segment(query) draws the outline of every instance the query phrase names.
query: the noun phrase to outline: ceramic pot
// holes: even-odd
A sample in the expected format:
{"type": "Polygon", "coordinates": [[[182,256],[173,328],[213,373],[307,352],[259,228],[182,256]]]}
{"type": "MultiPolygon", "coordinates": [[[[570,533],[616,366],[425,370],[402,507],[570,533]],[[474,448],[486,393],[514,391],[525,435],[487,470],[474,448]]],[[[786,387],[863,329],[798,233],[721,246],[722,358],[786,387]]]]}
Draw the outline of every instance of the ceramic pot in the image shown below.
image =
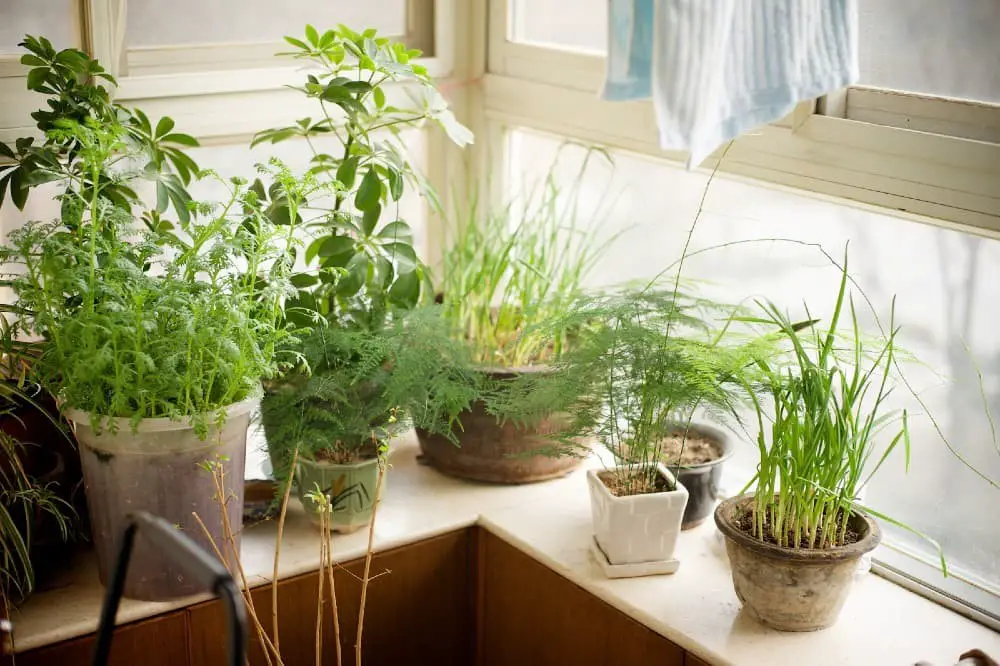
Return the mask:
{"type": "Polygon", "coordinates": [[[857,542],[838,548],[819,550],[785,548],[757,540],[737,526],[739,517],[752,510],[753,496],[743,495],[720,502],[715,512],[715,522],[725,538],[736,595],[750,614],[766,625],[781,631],[816,631],[834,624],[849,593],[858,560],[877,546],[881,539],[881,532],[877,524],[867,516],[856,512],[852,514],[849,525],[861,536],[857,542]]]}
{"type": "MultiPolygon", "coordinates": [[[[567,416],[556,414],[550,415],[529,426],[522,427],[512,423],[500,423],[495,416],[487,413],[484,403],[477,402],[457,417],[462,427],[456,429],[457,445],[443,435],[430,433],[417,427],[416,431],[423,461],[451,476],[469,480],[508,484],[522,484],[542,481],[564,476],[581,465],[582,456],[568,455],[557,456],[531,453],[554,446],[550,436],[565,426],[567,416]]],[[[494,379],[512,379],[523,373],[543,373],[552,371],[543,365],[516,369],[491,369],[482,371],[494,379]]]]}
{"type": "MultiPolygon", "coordinates": [[[[213,552],[213,546],[192,515],[197,513],[220,549],[225,542],[221,508],[213,476],[201,466],[209,461],[222,464],[226,483],[226,514],[235,538],[235,551],[239,552],[242,523],[245,454],[250,415],[258,402],[255,398],[226,407],[226,419],[221,427],[214,426],[214,415],[206,417],[210,425],[204,440],[198,436],[189,421],[164,418],[143,419],[135,430],[129,419],[104,419],[99,429],[94,428],[87,414],[70,409],[65,416],[74,424],[79,443],[93,536],[101,583],[106,584],[110,578],[127,515],[137,511],[146,511],[176,525],[206,551],[213,552]]],[[[124,597],[155,602],[204,592],[203,587],[172,560],[140,537],[135,543],[124,588],[124,597]]]]}
{"type": "Polygon", "coordinates": [[[590,493],[593,525],[596,541],[611,565],[621,565],[672,560],[688,495],[687,489],[677,482],[668,469],[661,463],[656,466],[659,473],[675,487],[674,491],[619,497],[614,495],[600,478],[601,470],[588,470],[587,476],[590,493]]]}
{"type": "MultiPolygon", "coordinates": [[[[377,457],[356,463],[346,464],[300,459],[296,465],[296,487],[299,499],[315,524],[320,524],[320,507],[309,497],[310,493],[318,488],[331,497],[333,504],[331,527],[336,532],[349,533],[368,525],[372,518],[375,504],[379,470],[379,462],[377,457]]],[[[384,477],[381,489],[385,488],[384,477]]]]}
{"type": "MultiPolygon", "coordinates": [[[[690,434],[709,440],[717,445],[722,454],[719,458],[702,464],[679,466],[671,465],[669,460],[664,461],[681,484],[687,489],[689,496],[682,522],[682,530],[691,529],[699,525],[712,514],[716,502],[720,497],[720,492],[723,463],[734,455],[733,446],[730,438],[725,431],[703,423],[693,423],[687,426],[690,434]]],[[[683,426],[678,426],[678,430],[683,430],[683,426]]]]}

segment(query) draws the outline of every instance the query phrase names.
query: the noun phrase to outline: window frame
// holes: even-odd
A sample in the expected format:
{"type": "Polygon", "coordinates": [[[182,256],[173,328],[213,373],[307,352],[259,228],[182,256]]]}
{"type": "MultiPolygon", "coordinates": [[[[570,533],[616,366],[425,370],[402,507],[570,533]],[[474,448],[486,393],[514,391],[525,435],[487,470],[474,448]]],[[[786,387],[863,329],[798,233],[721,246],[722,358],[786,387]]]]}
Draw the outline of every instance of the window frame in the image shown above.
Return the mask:
{"type": "MultiPolygon", "coordinates": [[[[987,116],[987,127],[1000,126],[1000,107],[880,90],[878,94],[894,110],[886,115],[895,122],[879,124],[835,112],[839,95],[841,109],[869,109],[873,98],[868,89],[852,88],[824,99],[800,104],[790,116],[735,139],[719,169],[760,180],[926,217],[928,223],[953,223],[981,235],[1000,238],[1000,145],[959,135],[933,134],[927,129],[947,130],[948,123],[930,122],[953,109],[958,119],[956,133],[968,133],[987,116]],[[926,118],[925,122],[904,126],[906,117],[926,118]],[[900,108],[901,96],[909,106],[900,108]]],[[[651,102],[608,103],[599,97],[604,75],[604,56],[512,40],[511,0],[481,0],[489,5],[488,63],[485,78],[485,113],[492,118],[545,131],[556,131],[582,139],[678,161],[684,158],[682,153],[662,151],[658,145],[651,102]]],[[[716,167],[724,150],[718,149],[700,166],[710,169],[716,167]]]]}

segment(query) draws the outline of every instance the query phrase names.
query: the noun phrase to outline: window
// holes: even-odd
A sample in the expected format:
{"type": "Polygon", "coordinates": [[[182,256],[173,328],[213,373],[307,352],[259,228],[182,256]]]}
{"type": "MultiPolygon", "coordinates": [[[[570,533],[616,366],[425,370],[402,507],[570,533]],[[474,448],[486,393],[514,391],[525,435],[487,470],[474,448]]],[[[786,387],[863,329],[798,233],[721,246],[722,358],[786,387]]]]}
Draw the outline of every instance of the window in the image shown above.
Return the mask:
{"type": "MultiPolygon", "coordinates": [[[[994,334],[1000,320],[993,305],[1000,296],[1000,241],[901,219],[885,212],[862,209],[719,176],[712,183],[691,246],[692,251],[738,240],[789,239],[818,244],[836,256],[850,240],[852,273],[884,317],[895,294],[902,346],[928,367],[911,362],[903,370],[951,442],[978,469],[993,478],[1000,478],[1000,452],[994,445],[979,393],[974,357],[984,371],[986,398],[993,414],[1000,414],[1000,342],[994,334]]],[[[895,405],[909,409],[913,454],[908,475],[901,454],[890,459],[867,491],[865,501],[874,508],[927,533],[944,545],[951,577],[944,579],[936,565],[936,551],[925,541],[885,523],[885,545],[875,552],[875,559],[969,601],[1000,618],[1000,536],[992,521],[971,518],[995,503],[996,490],[959,462],[947,449],[915,399],[899,389],[895,405]]],[[[596,233],[607,238],[620,233],[590,278],[594,286],[652,277],[679,256],[709,176],[661,161],[616,149],[613,166],[593,161],[581,189],[581,210],[593,209],[603,201],[615,201],[596,233]]],[[[801,313],[803,300],[821,318],[832,305],[839,273],[815,248],[774,240],[714,250],[690,258],[684,271],[688,278],[702,280],[707,295],[732,302],[754,297],[771,299],[794,314],[801,313]]],[[[558,153],[559,175],[570,180],[578,171],[584,152],[557,137],[515,127],[508,132],[508,179],[517,186],[525,179],[539,179],[558,153]]],[[[756,462],[754,447],[744,440],[726,469],[726,489],[737,493],[752,475],[756,462]]]]}
{"type": "Polygon", "coordinates": [[[372,0],[366,3],[349,0],[321,3],[310,0],[294,0],[276,5],[265,0],[251,0],[244,2],[201,2],[197,0],[181,0],[171,3],[168,12],[162,2],[151,0],[129,0],[126,14],[125,41],[127,45],[126,71],[131,76],[154,74],[289,66],[287,61],[275,57],[275,53],[287,49],[280,37],[287,34],[298,37],[307,23],[318,26],[333,26],[340,23],[378,28],[380,33],[404,39],[411,47],[433,52],[432,4],[423,0],[372,0]]]}

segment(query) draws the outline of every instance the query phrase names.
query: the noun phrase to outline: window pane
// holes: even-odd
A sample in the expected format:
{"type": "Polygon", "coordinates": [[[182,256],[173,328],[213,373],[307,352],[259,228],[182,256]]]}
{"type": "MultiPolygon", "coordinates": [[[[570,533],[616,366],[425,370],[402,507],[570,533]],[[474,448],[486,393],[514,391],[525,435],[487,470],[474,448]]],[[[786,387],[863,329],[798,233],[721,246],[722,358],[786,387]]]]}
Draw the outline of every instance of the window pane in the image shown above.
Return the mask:
{"type": "MultiPolygon", "coordinates": [[[[926,365],[908,364],[904,371],[948,438],[971,463],[993,479],[1000,478],[1000,452],[994,447],[980,397],[976,369],[965,347],[966,342],[984,374],[986,399],[993,413],[1000,415],[1000,315],[994,305],[1000,297],[1000,242],[914,222],[884,214],[719,177],[714,181],[691,244],[691,250],[747,239],[790,239],[819,245],[839,258],[850,239],[850,270],[885,318],[894,294],[902,346],[926,365]]],[[[940,440],[923,410],[903,386],[894,394],[895,406],[909,409],[913,449],[909,474],[904,473],[902,450],[893,454],[865,495],[866,504],[935,537],[945,545],[950,570],[986,581],[1000,594],[1000,532],[982,509],[996,504],[996,490],[957,461],[940,440]]],[[[593,159],[582,184],[580,210],[590,210],[609,200],[615,202],[598,233],[602,239],[621,232],[590,278],[595,286],[654,276],[679,256],[708,177],[667,163],[616,151],[614,168],[593,159]]],[[[769,298],[795,316],[803,314],[803,301],[821,318],[832,309],[839,273],[814,247],[770,241],[737,245],[688,258],[686,277],[702,280],[705,295],[734,302],[754,298],[769,298]]],[[[557,171],[560,180],[570,182],[581,166],[584,150],[549,136],[518,130],[510,134],[510,179],[518,189],[523,178],[536,183],[561,150],[557,171]]],[[[741,433],[736,459],[727,464],[726,489],[737,493],[755,470],[755,452],[747,433],[741,433]]],[[[929,562],[937,558],[932,546],[885,524],[887,539],[907,546],[929,562]]]]}
{"type": "Polygon", "coordinates": [[[1000,24],[1000,2],[995,0],[906,0],[859,0],[859,48],[861,84],[941,96],[1000,103],[1000,39],[996,33],[1000,24]]]}
{"type": "Polygon", "coordinates": [[[571,3],[561,0],[511,0],[512,20],[512,39],[516,41],[605,53],[607,49],[607,0],[575,0],[571,3]]]}
{"type": "Polygon", "coordinates": [[[77,35],[77,5],[75,0],[0,0],[0,54],[23,53],[17,45],[28,34],[47,37],[57,49],[79,45],[77,35]]]}
{"type": "Polygon", "coordinates": [[[343,23],[355,29],[374,27],[386,35],[403,35],[406,31],[406,0],[338,0],[323,2],[312,0],[287,0],[277,3],[267,0],[173,0],[167,4],[161,0],[128,0],[126,40],[129,45],[142,47],[172,45],[268,42],[280,42],[284,35],[300,36],[307,22],[323,30],[343,23]]]}

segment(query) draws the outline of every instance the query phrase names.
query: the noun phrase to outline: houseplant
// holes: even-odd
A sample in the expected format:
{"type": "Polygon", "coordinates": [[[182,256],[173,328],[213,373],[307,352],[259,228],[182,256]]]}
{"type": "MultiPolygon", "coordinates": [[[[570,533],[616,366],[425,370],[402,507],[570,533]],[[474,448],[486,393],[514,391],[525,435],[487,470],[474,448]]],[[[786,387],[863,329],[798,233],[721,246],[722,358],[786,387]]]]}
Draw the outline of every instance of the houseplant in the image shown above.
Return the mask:
{"type": "MultiPolygon", "coordinates": [[[[291,224],[279,229],[270,223],[256,195],[237,180],[230,183],[230,199],[217,212],[185,202],[172,185],[160,192],[185,212],[174,226],[155,211],[140,212],[132,186],[135,164],[148,164],[141,174],[157,174],[146,144],[133,139],[135,115],[99,105],[79,119],[66,115],[52,122],[40,152],[22,151],[32,170],[31,182],[60,182],[61,219],[50,222],[31,222],[9,234],[9,245],[0,251],[6,282],[17,296],[13,337],[42,337],[41,350],[28,375],[60,399],[62,411],[74,425],[80,444],[93,533],[102,580],[110,573],[120,520],[129,510],[146,509],[184,528],[191,527],[191,508],[202,505],[210,513],[214,491],[197,464],[222,452],[229,468],[242,470],[249,413],[259,391],[260,379],[276,372],[276,349],[286,334],[278,320],[290,266],[287,256],[294,246],[291,224]],[[51,147],[64,150],[64,159],[46,159],[51,147]],[[267,272],[269,279],[263,292],[254,275],[267,272]],[[134,219],[142,214],[146,229],[135,230],[134,219]]],[[[149,547],[138,546],[126,586],[126,595],[150,600],[190,594],[197,588],[149,547]]],[[[242,473],[234,473],[227,491],[237,496],[242,492],[242,473]]],[[[99,92],[88,90],[87,95],[103,100],[99,92]]],[[[160,121],[160,135],[171,122],[160,121]]],[[[239,521],[238,506],[230,520],[239,521]]]]}
{"type": "Polygon", "coordinates": [[[575,331],[543,325],[559,318],[561,312],[583,294],[586,279],[611,239],[598,239],[598,229],[579,213],[579,193],[592,154],[588,154],[570,187],[559,186],[554,163],[541,187],[520,200],[513,200],[499,208],[482,207],[476,196],[456,206],[460,215],[442,261],[442,280],[438,299],[451,336],[469,345],[474,369],[480,373],[476,397],[454,421],[456,427],[440,432],[417,429],[423,459],[447,474],[474,480],[504,483],[527,483],[564,475],[579,465],[582,450],[569,455],[545,453],[550,439],[567,424],[566,408],[573,402],[561,399],[546,405],[536,400],[540,395],[556,396],[539,385],[549,382],[556,361],[572,344],[575,331]]]}
{"type": "Polygon", "coordinates": [[[791,364],[757,361],[767,394],[773,403],[773,418],[765,417],[765,405],[755,396],[760,462],[751,493],[724,500],[715,511],[715,520],[726,541],[736,593],[747,609],[764,623],[781,631],[810,631],[833,625],[847,596],[858,558],[878,546],[881,534],[878,525],[858,503],[859,494],[896,448],[902,445],[909,459],[909,437],[906,412],[889,411],[885,402],[893,386],[898,349],[895,319],[891,315],[887,332],[872,342],[862,338],[854,305],[847,292],[848,274],[845,256],[839,289],[828,327],[798,332],[785,314],[772,304],[761,304],[762,314],[751,321],[775,327],[787,344],[791,364]],[[837,330],[846,307],[849,329],[846,333],[837,330]]]}
{"type": "Polygon", "coordinates": [[[734,453],[733,442],[726,430],[706,422],[693,421],[686,424],[677,424],[662,442],[661,460],[688,491],[689,495],[682,522],[682,530],[691,529],[698,526],[713,513],[716,500],[720,499],[720,488],[723,465],[734,453]]]}
{"type": "Polygon", "coordinates": [[[420,54],[369,29],[360,34],[343,25],[323,33],[307,25],[304,39],[284,38],[295,49],[290,55],[305,64],[309,72],[301,91],[316,103],[322,119],[302,119],[293,125],[263,131],[254,138],[253,145],[303,137],[313,149],[312,167],[301,179],[282,171],[269,189],[273,214],[289,220],[299,220],[310,235],[302,269],[291,278],[298,290],[285,306],[286,317],[304,330],[300,342],[289,348],[301,358],[297,366],[269,385],[261,410],[273,468],[280,480],[295,478],[305,507],[318,518],[318,506],[308,498],[317,485],[325,492],[335,487],[352,494],[350,501],[333,501],[332,529],[353,530],[367,523],[374,507],[378,450],[404,420],[400,410],[404,388],[413,381],[398,329],[398,316],[429,294],[430,278],[413,245],[413,231],[399,216],[399,203],[407,183],[427,191],[426,185],[407,159],[401,133],[431,121],[439,124],[458,146],[471,142],[471,134],[456,121],[422,65],[413,60],[420,54]],[[313,139],[335,136],[339,144],[337,155],[319,152],[313,139]],[[404,89],[410,97],[410,104],[398,107],[389,97],[404,89]],[[299,452],[296,469],[289,468],[293,450],[299,452]]]}
{"type": "Polygon", "coordinates": [[[578,407],[570,434],[593,432],[614,459],[609,469],[588,471],[595,538],[594,553],[610,577],[674,572],[679,564],[673,555],[689,493],[663,462],[665,443],[675,435],[678,427],[689,428],[695,411],[725,417],[731,416],[753,382],[746,376],[754,359],[765,355],[769,339],[734,343],[725,335],[736,309],[690,295],[675,285],[673,289],[654,287],[625,291],[584,301],[567,316],[584,325],[574,351],[565,356],[559,378],[580,385],[578,407]]]}

